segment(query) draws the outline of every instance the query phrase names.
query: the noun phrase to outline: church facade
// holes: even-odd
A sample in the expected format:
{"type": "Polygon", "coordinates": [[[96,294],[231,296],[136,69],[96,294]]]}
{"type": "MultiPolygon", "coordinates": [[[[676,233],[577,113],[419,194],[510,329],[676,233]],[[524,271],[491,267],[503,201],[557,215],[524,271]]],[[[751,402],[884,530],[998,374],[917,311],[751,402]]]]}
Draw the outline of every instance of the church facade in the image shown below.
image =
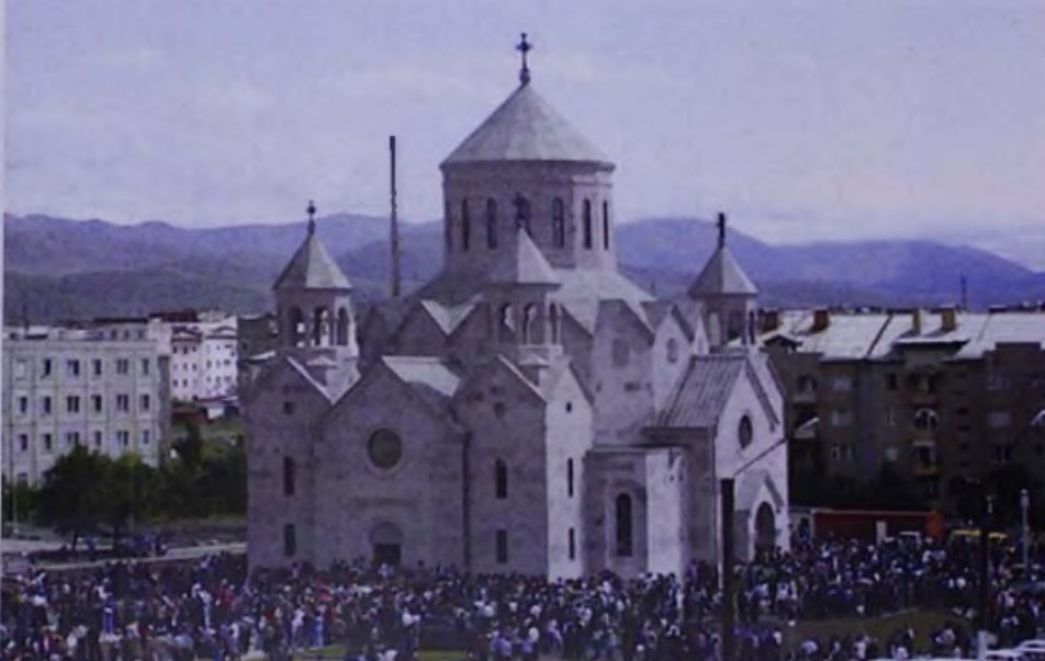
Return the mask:
{"type": "Polygon", "coordinates": [[[617,270],[612,162],[571,126],[536,92],[525,64],[520,86],[441,164],[445,204],[442,272],[413,294],[374,306],[357,320],[351,285],[311,229],[274,286],[281,347],[261,368],[244,397],[249,453],[248,555],[252,566],[325,565],[361,557],[406,565],[450,565],[476,572],[514,572],[569,578],[609,569],[627,577],[643,572],[681,572],[692,559],[717,560],[719,553],[719,479],[735,479],[737,555],[748,557],[760,546],[788,546],[788,491],[781,388],[766,357],[753,343],[757,291],[729,250],[721,217],[718,247],[681,300],[657,300],[617,270]]]}

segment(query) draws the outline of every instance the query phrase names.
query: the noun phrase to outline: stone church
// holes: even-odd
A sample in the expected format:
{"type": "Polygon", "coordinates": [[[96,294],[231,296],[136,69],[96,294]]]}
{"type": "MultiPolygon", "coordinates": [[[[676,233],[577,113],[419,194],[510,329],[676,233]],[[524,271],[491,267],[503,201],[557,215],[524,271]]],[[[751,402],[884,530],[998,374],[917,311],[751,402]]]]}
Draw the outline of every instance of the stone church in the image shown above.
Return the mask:
{"type": "Polygon", "coordinates": [[[307,236],[274,285],[281,346],[257,373],[244,396],[249,442],[248,554],[252,567],[368,558],[381,562],[453,566],[476,572],[515,572],[571,578],[608,569],[628,577],[643,572],[681,572],[692,559],[716,560],[719,553],[719,479],[735,478],[735,544],[742,559],[761,546],[788,546],[788,490],[781,387],[765,355],[753,345],[757,291],[729,250],[722,216],[717,249],[680,300],[659,300],[618,271],[612,161],[558,114],[531,83],[525,54],[519,85],[441,164],[445,204],[442,271],[415,293],[374,306],[357,319],[351,284],[315,235],[311,217],[307,236]]]}

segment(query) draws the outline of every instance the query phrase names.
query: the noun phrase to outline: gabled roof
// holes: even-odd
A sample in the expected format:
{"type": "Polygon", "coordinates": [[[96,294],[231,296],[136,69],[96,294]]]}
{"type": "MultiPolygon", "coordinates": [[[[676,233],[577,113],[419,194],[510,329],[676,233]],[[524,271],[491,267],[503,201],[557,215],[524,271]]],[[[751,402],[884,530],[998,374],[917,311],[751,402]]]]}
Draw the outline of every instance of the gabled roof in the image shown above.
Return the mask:
{"type": "Polygon", "coordinates": [[[693,357],[686,371],[662,410],[657,414],[653,426],[658,427],[691,428],[710,428],[714,426],[726,405],[738,379],[745,368],[747,361],[745,354],[724,353],[693,357]]]}
{"type": "Polygon", "coordinates": [[[487,273],[486,282],[495,285],[520,285],[559,286],[561,282],[555,271],[550,265],[527,232],[521,227],[516,230],[514,239],[508,250],[497,258],[487,273]]]}
{"type": "Polygon", "coordinates": [[[755,296],[758,292],[757,288],[743,270],[727,246],[722,242],[711,256],[689,290],[689,296],[696,298],[704,296],[727,295],[736,295],[755,296]]]}
{"type": "Polygon", "coordinates": [[[568,123],[527,83],[519,87],[443,161],[442,166],[465,163],[511,161],[560,161],[587,162],[611,165],[607,157],[568,123]]]}
{"type": "Polygon", "coordinates": [[[351,284],[311,228],[305,239],[275,282],[273,289],[352,289],[351,284]]]}
{"type": "Polygon", "coordinates": [[[386,356],[380,359],[396,376],[416,389],[421,388],[444,399],[449,399],[455,394],[461,381],[461,377],[457,373],[450,369],[444,361],[438,358],[418,356],[386,356]]]}

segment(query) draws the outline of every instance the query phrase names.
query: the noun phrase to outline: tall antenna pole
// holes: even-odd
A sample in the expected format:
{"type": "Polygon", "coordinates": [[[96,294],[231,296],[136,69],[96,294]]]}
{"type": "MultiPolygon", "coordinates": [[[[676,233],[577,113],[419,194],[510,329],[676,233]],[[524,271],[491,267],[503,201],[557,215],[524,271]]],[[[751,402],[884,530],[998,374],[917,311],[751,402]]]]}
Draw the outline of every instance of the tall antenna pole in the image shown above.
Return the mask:
{"type": "Polygon", "coordinates": [[[400,251],[397,212],[396,169],[396,136],[392,134],[389,138],[390,160],[390,202],[391,206],[390,223],[391,276],[391,297],[397,299],[400,295],[401,284],[400,279],[400,251]]]}

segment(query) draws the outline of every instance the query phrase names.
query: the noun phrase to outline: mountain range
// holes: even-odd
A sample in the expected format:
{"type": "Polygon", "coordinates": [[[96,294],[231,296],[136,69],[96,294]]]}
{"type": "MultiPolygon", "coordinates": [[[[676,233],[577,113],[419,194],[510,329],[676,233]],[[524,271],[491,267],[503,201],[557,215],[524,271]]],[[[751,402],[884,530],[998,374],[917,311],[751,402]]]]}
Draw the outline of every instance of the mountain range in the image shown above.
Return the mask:
{"type": "MultiPolygon", "coordinates": [[[[238,225],[194,230],[156,221],[124,226],[99,220],[73,220],[42,215],[6,216],[5,221],[5,310],[8,323],[27,317],[34,323],[91,318],[97,316],[140,315],[153,311],[186,308],[219,308],[241,313],[265,311],[271,307],[270,286],[304,236],[304,223],[238,225]]],[[[970,308],[1045,299],[1045,274],[978,249],[927,241],[818,242],[792,245],[770,245],[736,230],[729,231],[729,246],[762,292],[762,303],[771,306],[909,306],[960,302],[962,276],[966,281],[970,308]]],[[[638,283],[664,297],[684,292],[715,246],[716,232],[712,222],[693,218],[648,218],[619,225],[616,238],[621,268],[638,283]]],[[[362,301],[384,296],[389,278],[387,218],[337,213],[317,220],[317,233],[356,288],[362,301]]],[[[441,265],[441,225],[437,221],[400,225],[404,286],[411,289],[436,273],[441,265]]]]}

